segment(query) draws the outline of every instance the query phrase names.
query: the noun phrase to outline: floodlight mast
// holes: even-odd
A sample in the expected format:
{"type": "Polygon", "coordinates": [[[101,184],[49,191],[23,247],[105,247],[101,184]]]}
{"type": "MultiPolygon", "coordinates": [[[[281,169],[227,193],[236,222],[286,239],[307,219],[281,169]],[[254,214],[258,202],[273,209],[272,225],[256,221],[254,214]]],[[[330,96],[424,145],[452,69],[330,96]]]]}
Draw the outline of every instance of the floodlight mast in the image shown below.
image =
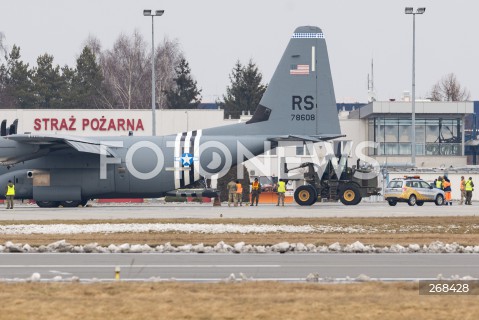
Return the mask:
{"type": "Polygon", "coordinates": [[[413,48],[412,71],[412,98],[411,96],[412,104],[412,122],[411,145],[412,149],[411,158],[412,166],[416,168],[416,139],[415,116],[415,14],[423,14],[427,8],[423,7],[418,8],[415,13],[413,7],[405,7],[405,14],[413,14],[413,48]]]}
{"type": "Polygon", "coordinates": [[[155,65],[154,60],[155,60],[154,37],[154,17],[157,16],[161,16],[164,14],[164,10],[157,10],[153,13],[152,14],[152,10],[148,10],[147,9],[143,10],[143,15],[146,16],[151,16],[152,20],[152,53],[151,57],[152,79],[152,97],[151,101],[152,109],[152,136],[156,136],[156,117],[155,113],[156,107],[155,80],[156,78],[155,75],[155,65]]]}

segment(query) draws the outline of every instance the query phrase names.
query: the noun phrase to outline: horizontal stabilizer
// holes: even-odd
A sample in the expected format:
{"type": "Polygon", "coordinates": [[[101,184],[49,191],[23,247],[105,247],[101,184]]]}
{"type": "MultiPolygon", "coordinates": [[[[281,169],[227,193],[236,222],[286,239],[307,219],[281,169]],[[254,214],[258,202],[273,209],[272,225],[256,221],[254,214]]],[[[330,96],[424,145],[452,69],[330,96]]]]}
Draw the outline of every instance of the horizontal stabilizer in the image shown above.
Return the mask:
{"type": "Polygon", "coordinates": [[[271,141],[303,141],[318,142],[325,141],[337,138],[343,137],[346,135],[336,134],[325,134],[323,135],[314,135],[310,136],[302,135],[288,135],[280,136],[269,139],[271,141]]]}

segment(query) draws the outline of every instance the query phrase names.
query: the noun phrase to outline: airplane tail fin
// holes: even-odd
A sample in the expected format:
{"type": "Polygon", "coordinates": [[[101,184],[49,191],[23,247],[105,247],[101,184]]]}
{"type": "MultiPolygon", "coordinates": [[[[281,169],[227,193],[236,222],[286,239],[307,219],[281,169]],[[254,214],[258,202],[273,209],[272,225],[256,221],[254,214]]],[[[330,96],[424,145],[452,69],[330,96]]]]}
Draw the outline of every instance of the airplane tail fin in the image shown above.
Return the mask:
{"type": "Polygon", "coordinates": [[[314,137],[325,140],[341,136],[337,108],[325,38],[320,28],[311,26],[305,26],[296,28],[264,95],[252,118],[247,123],[252,131],[257,131],[252,128],[259,126],[262,132],[272,133],[279,136],[314,137]]]}

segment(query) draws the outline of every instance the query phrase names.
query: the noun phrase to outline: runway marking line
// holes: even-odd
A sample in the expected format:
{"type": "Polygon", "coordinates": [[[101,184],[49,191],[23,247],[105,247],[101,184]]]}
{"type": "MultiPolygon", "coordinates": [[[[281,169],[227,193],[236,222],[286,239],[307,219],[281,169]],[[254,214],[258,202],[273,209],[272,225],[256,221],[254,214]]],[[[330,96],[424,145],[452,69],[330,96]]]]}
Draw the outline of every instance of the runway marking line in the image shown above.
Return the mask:
{"type": "Polygon", "coordinates": [[[117,267],[126,268],[217,268],[234,267],[257,268],[279,268],[285,266],[277,265],[119,265],[113,264],[115,265],[0,265],[0,268],[113,268],[117,267]]]}

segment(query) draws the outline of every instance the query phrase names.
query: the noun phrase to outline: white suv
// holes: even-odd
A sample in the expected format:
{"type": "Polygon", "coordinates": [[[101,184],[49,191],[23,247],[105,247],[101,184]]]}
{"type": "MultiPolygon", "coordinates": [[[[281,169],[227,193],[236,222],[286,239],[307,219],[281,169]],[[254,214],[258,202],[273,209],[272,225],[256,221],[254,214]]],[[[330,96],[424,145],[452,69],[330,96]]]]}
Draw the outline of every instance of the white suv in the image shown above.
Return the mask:
{"type": "Polygon", "coordinates": [[[422,206],[426,202],[433,202],[437,205],[443,205],[444,201],[444,194],[443,190],[435,188],[431,185],[417,176],[412,177],[397,178],[390,181],[385,190],[384,198],[388,202],[390,206],[395,206],[399,202],[406,202],[411,206],[417,205],[422,206]]]}

